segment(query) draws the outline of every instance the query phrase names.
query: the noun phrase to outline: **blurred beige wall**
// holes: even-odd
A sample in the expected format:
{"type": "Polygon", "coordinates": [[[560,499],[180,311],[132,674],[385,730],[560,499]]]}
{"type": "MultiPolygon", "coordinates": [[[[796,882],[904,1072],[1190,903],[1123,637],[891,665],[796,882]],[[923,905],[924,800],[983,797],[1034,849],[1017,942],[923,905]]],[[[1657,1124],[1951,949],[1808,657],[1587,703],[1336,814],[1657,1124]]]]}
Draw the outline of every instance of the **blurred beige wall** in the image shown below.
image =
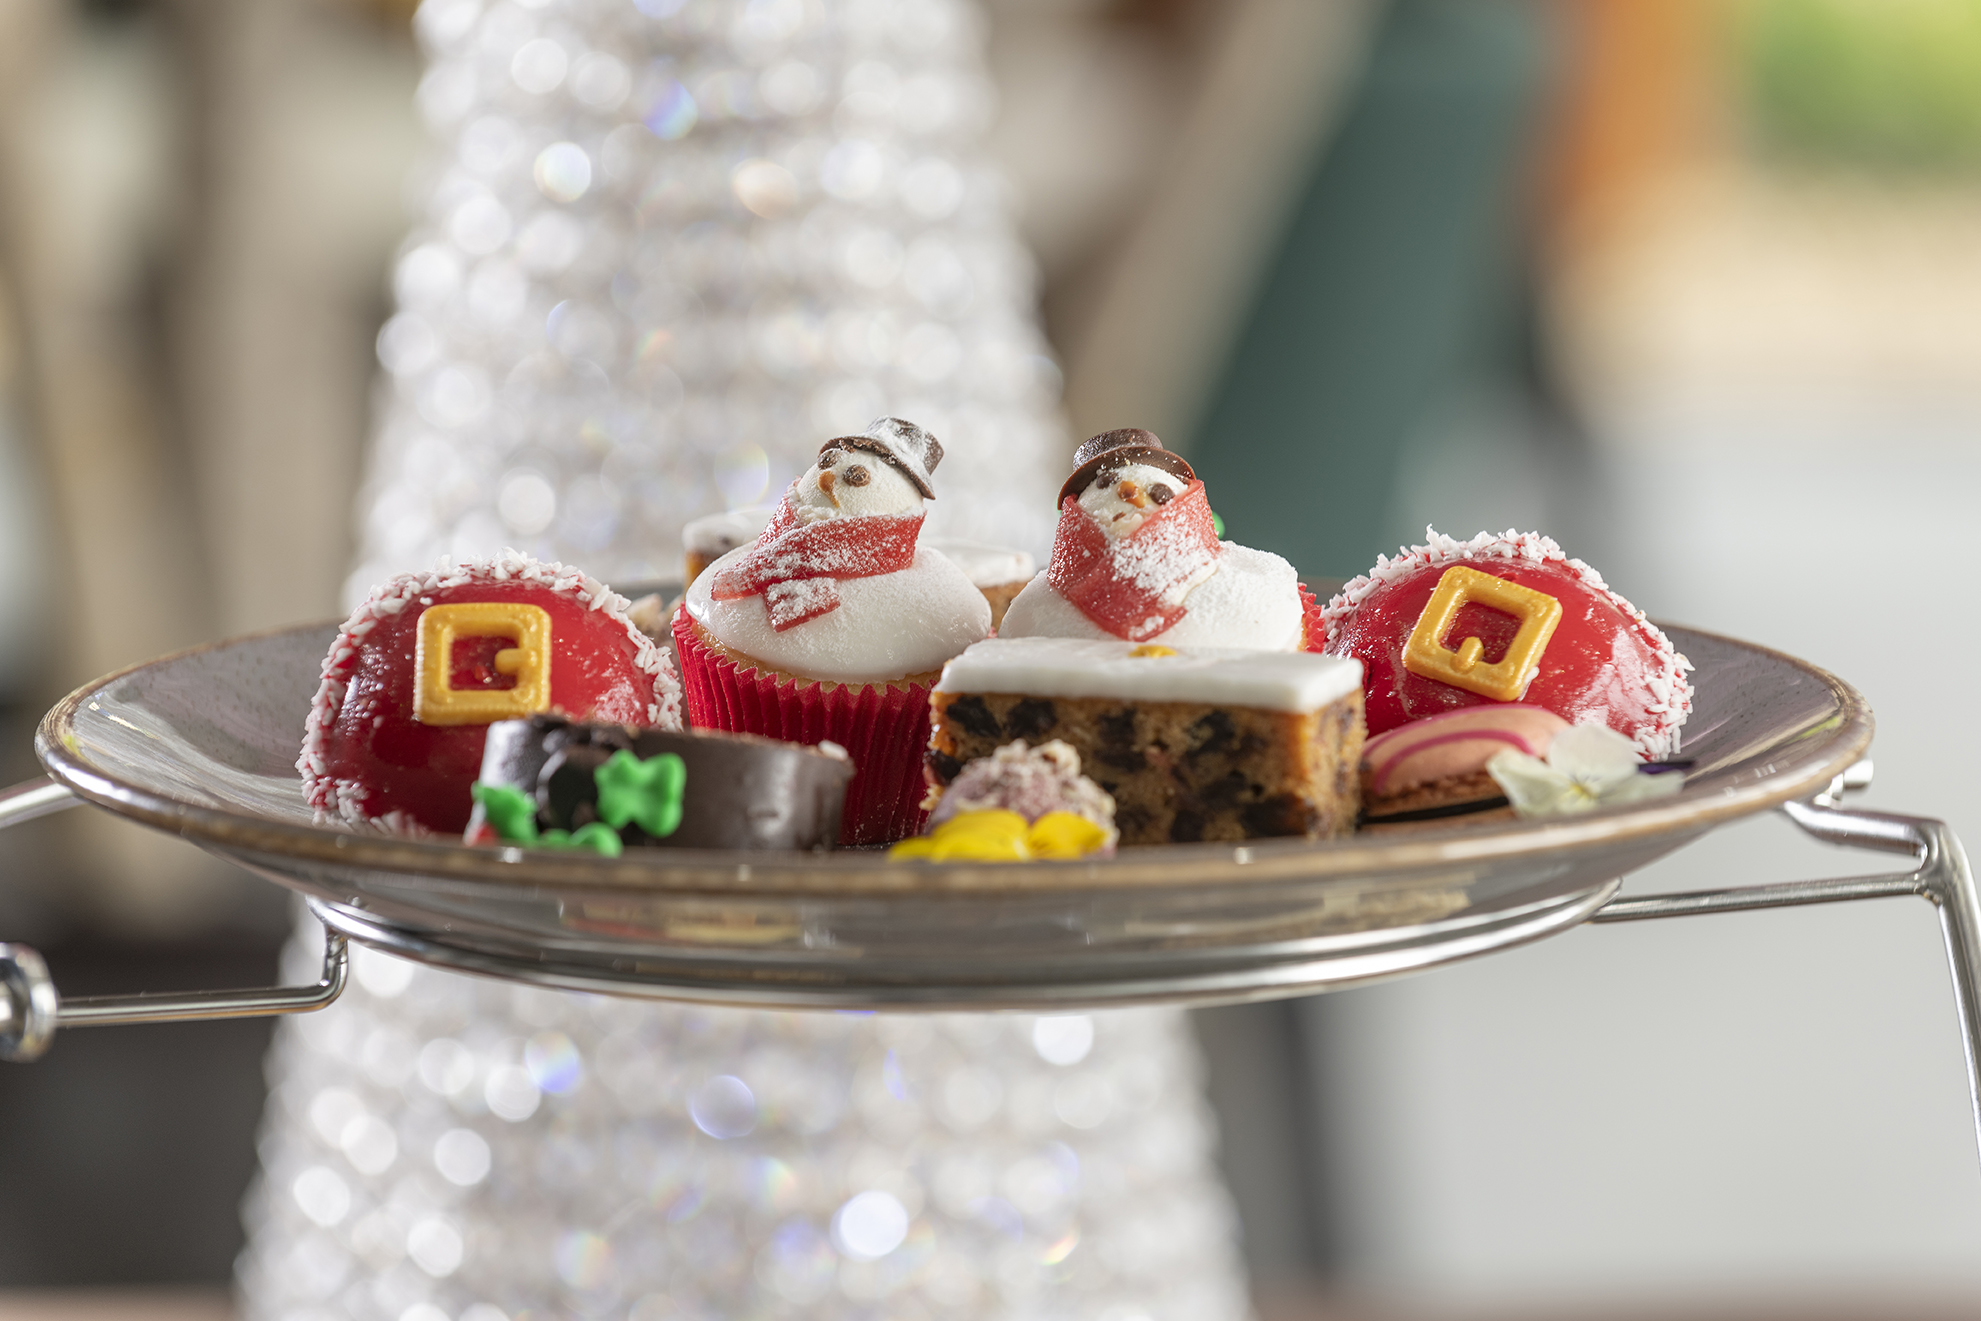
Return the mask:
{"type": "MultiPolygon", "coordinates": [[[[1402,503],[1416,522],[1459,533],[1520,519],[1584,531],[1575,549],[1653,616],[1751,639],[1808,658],[1861,688],[1878,714],[1877,779],[1865,807],[1944,818],[1970,841],[1981,835],[1970,756],[1981,724],[1942,662],[1981,645],[1981,622],[1958,601],[1981,471],[1981,172],[1837,164],[1770,153],[1741,114],[1731,4],[1693,0],[1590,0],[1565,7],[1576,74],[1562,97],[1539,237],[1546,358],[1587,443],[1567,446],[1473,420],[1431,445],[1402,503]]],[[[1981,1294],[1981,1184],[1951,988],[1933,911],[1911,900],[1592,928],[1509,955],[1309,1006],[1328,1060],[1323,1102],[1350,1216],[1349,1281],[1391,1299],[1497,1315],[1969,1316],[1981,1294]]],[[[1772,815],[1720,831],[1625,881],[1628,893],[1878,872],[1885,861],[1818,845],[1772,815]]],[[[1890,10],[1981,23],[1981,6],[1925,0],[1890,10]]],[[[1828,6],[1875,17],[1879,0],[1828,6]]]]}
{"type": "MultiPolygon", "coordinates": [[[[349,543],[350,511],[387,265],[402,228],[401,187],[419,140],[410,102],[418,67],[408,39],[365,13],[311,0],[200,0],[105,15],[49,0],[22,0],[0,9],[0,273],[10,314],[0,377],[23,461],[15,479],[35,481],[50,592],[13,630],[42,630],[46,673],[22,695],[34,704],[104,671],[232,633],[331,614],[349,543]]],[[[62,820],[72,848],[59,902],[116,927],[146,931],[198,925],[227,908],[238,881],[202,855],[91,813],[62,820]]]]}

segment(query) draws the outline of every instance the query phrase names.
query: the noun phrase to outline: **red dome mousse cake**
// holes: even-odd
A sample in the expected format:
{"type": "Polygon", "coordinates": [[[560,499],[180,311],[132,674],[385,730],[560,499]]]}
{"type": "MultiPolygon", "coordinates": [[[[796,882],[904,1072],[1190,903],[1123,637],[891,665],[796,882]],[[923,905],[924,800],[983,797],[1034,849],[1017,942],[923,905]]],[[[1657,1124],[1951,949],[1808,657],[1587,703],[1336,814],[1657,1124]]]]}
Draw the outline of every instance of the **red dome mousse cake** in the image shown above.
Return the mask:
{"type": "Polygon", "coordinates": [[[1646,759],[1670,758],[1677,752],[1680,727],[1691,710],[1690,664],[1636,607],[1608,587],[1599,573],[1539,533],[1486,534],[1462,542],[1427,529],[1428,544],[1407,549],[1347,584],[1322,610],[1327,654],[1357,658],[1364,665],[1367,727],[1372,740],[1406,725],[1466,708],[1521,704],[1551,712],[1570,724],[1602,724],[1633,740],[1646,759]]]}
{"type": "Polygon", "coordinates": [[[552,711],[580,721],[680,730],[681,687],[666,653],[628,620],[626,600],[578,570],[509,552],[495,559],[400,576],[375,589],[341,629],[324,663],[298,764],[307,801],[322,817],[407,834],[460,832],[467,823],[489,723],[552,711]]]}

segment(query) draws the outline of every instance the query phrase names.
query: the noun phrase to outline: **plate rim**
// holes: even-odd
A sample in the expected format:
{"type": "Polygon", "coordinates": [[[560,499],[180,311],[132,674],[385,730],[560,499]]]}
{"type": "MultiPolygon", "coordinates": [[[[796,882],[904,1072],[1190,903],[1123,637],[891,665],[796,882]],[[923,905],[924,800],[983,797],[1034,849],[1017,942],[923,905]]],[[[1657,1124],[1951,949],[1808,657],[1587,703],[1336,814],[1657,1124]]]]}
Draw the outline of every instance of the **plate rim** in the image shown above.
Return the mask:
{"type": "Polygon", "coordinates": [[[569,991],[635,996],[742,1009],[922,1012],[1063,1012],[1183,1003],[1196,1007],[1283,999],[1374,984],[1535,942],[1579,926],[1617,894],[1623,881],[1616,878],[1562,892],[1528,911],[1470,930],[1454,931],[1442,921],[1390,928],[1393,940],[1368,948],[1347,948],[1255,963],[1216,964],[1165,974],[1151,966],[1111,976],[1002,979],[964,983],[834,980],[799,975],[663,976],[541,952],[531,958],[495,951],[440,927],[412,927],[354,907],[318,898],[308,902],[317,920],[364,944],[441,969],[569,991]]]}
{"type": "Polygon", "coordinates": [[[1781,651],[1708,630],[1661,624],[1777,660],[1827,686],[1839,706],[1837,715],[1802,736],[1827,729],[1826,753],[1792,769],[1704,795],[1681,794],[1564,819],[1520,821],[1323,841],[1293,839],[1165,845],[1125,850],[1109,859],[1022,863],[891,863],[879,852],[798,853],[702,850],[636,850],[615,859],[420,839],[291,822],[176,799],[132,783],[84,755],[74,725],[90,698],[139,671],[262,640],[338,626],[329,620],[262,630],[195,646],[120,669],[80,686],[52,706],[36,727],[35,749],[49,775],[94,806],[207,847],[272,854],[303,863],[388,872],[414,882],[424,878],[554,892],[621,891],[689,895],[786,894],[799,898],[882,898],[902,894],[987,898],[1049,890],[1065,894],[1202,885],[1210,871],[1229,884],[1369,883],[1431,868],[1504,863],[1524,855],[1538,859],[1567,850],[1692,835],[1819,791],[1865,752],[1876,730],[1871,708],[1859,692],[1829,671],[1781,651]]]}

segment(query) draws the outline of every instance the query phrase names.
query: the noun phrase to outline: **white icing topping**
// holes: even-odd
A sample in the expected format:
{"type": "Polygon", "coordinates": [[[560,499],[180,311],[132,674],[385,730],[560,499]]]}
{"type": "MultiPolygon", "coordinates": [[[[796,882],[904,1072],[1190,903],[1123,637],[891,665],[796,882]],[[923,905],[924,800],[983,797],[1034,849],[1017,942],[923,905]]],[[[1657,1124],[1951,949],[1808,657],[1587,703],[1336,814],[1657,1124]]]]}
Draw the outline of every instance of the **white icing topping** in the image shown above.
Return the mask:
{"type": "Polygon", "coordinates": [[[689,522],[682,530],[684,550],[712,559],[738,546],[753,544],[779,506],[774,503],[705,516],[689,522]]]}
{"type": "Polygon", "coordinates": [[[1118,540],[1133,533],[1160,506],[1149,494],[1151,487],[1160,486],[1173,495],[1180,494],[1187,483],[1165,469],[1143,464],[1129,464],[1094,480],[1078,498],[1078,505],[1093,517],[1110,538],[1118,540]]]}
{"type": "Polygon", "coordinates": [[[848,447],[822,450],[817,461],[790,488],[789,497],[800,524],[849,515],[911,515],[921,512],[925,502],[921,492],[895,464],[871,450],[848,447]]]}
{"type": "Polygon", "coordinates": [[[1654,648],[1660,664],[1646,679],[1651,695],[1645,706],[1652,719],[1634,737],[1641,754],[1652,760],[1673,756],[1679,750],[1679,730],[1692,709],[1692,685],[1686,674],[1694,666],[1641,610],[1609,587],[1598,571],[1580,559],[1569,558],[1555,540],[1535,532],[1521,533],[1512,528],[1501,534],[1482,532],[1465,542],[1426,527],[1426,545],[1401,548],[1397,557],[1380,556],[1371,571],[1350,581],[1322,608],[1322,621],[1331,641],[1335,630],[1375,588],[1429,566],[1459,560],[1494,559],[1566,566],[1584,585],[1601,594],[1635,623],[1642,637],[1654,648]]]}
{"type": "MultiPolygon", "coordinates": [[[[1221,647],[1273,651],[1299,650],[1303,640],[1303,611],[1296,572],[1287,561],[1271,553],[1225,542],[1215,563],[1216,572],[1190,590],[1183,600],[1186,613],[1174,626],[1148,640],[1175,647],[1221,647]]],[[[999,628],[1000,637],[1060,637],[1118,641],[1053,589],[1042,572],[1014,599],[999,628]]]]}
{"type": "Polygon", "coordinates": [[[1099,641],[1042,637],[1010,638],[1002,636],[975,644],[945,667],[935,692],[1020,694],[1054,697],[1202,703],[1295,712],[1310,712],[1359,690],[1363,678],[1361,661],[1302,652],[1274,652],[1225,648],[1179,648],[1173,656],[1132,656],[1139,644],[1117,640],[1099,641]]]}
{"type": "Polygon", "coordinates": [[[693,619],[725,646],[780,670],[811,678],[856,683],[872,682],[932,671],[990,632],[990,606],[962,570],[941,554],[918,548],[913,566],[897,572],[837,580],[840,607],[781,632],[772,628],[762,595],[715,602],[709,588],[719,570],[750,551],[743,546],[724,555],[690,587],[685,606],[693,619]]]}
{"type": "Polygon", "coordinates": [[[957,565],[978,588],[994,587],[1030,579],[1037,570],[1033,555],[1022,550],[967,540],[924,536],[919,543],[922,547],[939,551],[957,565]]]}

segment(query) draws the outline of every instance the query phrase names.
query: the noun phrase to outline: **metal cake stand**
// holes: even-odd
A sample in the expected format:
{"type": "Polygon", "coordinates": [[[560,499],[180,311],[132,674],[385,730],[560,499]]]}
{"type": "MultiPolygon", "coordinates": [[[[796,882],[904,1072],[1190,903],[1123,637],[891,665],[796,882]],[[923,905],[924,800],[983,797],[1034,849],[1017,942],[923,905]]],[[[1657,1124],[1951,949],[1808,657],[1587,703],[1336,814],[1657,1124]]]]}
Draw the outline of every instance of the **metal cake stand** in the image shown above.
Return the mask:
{"type": "Polygon", "coordinates": [[[1028,864],[890,863],[881,852],[798,854],[634,850],[617,859],[358,833],[314,822],[293,769],[302,725],[335,625],[324,623],[236,639],[137,666],[81,687],[46,714],[35,736],[46,776],[0,792],[0,828],[85,803],[183,838],[303,895],[326,929],[322,978],[308,987],[63,999],[33,949],[0,944],[0,1059],[34,1060],[58,1028],[300,1013],[331,1004],[345,985],[348,939],[427,964],[548,987],[765,1008],[984,1010],[1272,999],[1367,983],[1520,945],[1581,925],[1909,895],[1932,902],[1941,920],[1981,1126],[1981,907],[1960,843],[1941,821],[1847,808],[1843,794],[1869,783],[1870,709],[1850,686],[1806,662],[1741,641],[1668,625],[1675,644],[1695,662],[1695,709],[1684,731],[1689,780],[1678,796],[1552,821],[1444,821],[1366,831],[1343,841],[1278,840],[1123,849],[1114,859],[1028,864]],[[1621,878],[1725,823],[1778,809],[1817,840],[1903,856],[1899,870],[1835,879],[1619,899],[1621,878]]]}

